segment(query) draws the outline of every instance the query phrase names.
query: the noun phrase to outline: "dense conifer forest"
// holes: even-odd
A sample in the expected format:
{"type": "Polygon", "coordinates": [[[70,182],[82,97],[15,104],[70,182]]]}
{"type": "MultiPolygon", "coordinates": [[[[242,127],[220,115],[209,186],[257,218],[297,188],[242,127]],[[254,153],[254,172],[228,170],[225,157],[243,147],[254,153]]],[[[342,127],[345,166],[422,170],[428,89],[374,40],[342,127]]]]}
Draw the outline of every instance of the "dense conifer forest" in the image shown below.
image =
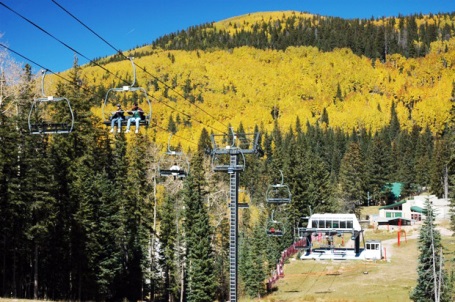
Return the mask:
{"type": "MultiPolygon", "coordinates": [[[[29,135],[28,113],[40,83],[27,66],[18,69],[3,55],[1,64],[8,65],[1,80],[0,142],[0,297],[63,300],[82,300],[225,301],[229,293],[229,254],[228,176],[224,173],[214,173],[208,151],[212,150],[211,134],[259,132],[263,157],[246,157],[246,170],[240,174],[241,200],[251,205],[240,213],[239,277],[241,293],[253,297],[266,295],[265,279],[275,267],[281,251],[294,241],[293,230],[310,211],[322,213],[340,212],[357,213],[363,206],[390,204],[401,198],[426,191],[444,198],[454,182],[453,152],[455,111],[455,42],[454,15],[411,16],[376,20],[349,20],[283,12],[258,14],[199,26],[160,38],[151,44],[124,53],[134,57],[138,68],[137,86],[146,87],[152,102],[153,111],[150,126],[139,133],[111,134],[103,123],[103,103],[108,89],[132,83],[131,63],[117,55],[97,60],[107,70],[91,65],[79,66],[76,59],[73,68],[61,74],[70,81],[50,76],[49,91],[70,99],[75,115],[74,131],[70,134],[48,135],[29,135]],[[281,182],[280,170],[292,194],[292,203],[279,214],[288,231],[281,237],[268,237],[265,230],[274,208],[265,202],[268,185],[281,182]],[[186,153],[190,166],[189,175],[183,181],[160,176],[158,172],[165,162],[169,139],[172,148],[186,153]],[[404,183],[402,197],[391,195],[391,182],[404,183]]],[[[129,109],[136,100],[145,109],[144,97],[133,93],[131,97],[115,96],[104,108],[107,113],[118,103],[129,109]]]]}
{"type": "Polygon", "coordinates": [[[374,59],[386,60],[387,55],[396,54],[413,58],[425,56],[429,51],[431,43],[438,40],[448,40],[453,36],[454,26],[453,22],[454,14],[421,15],[400,16],[392,18],[350,19],[312,15],[301,12],[278,12],[266,15],[262,13],[250,14],[246,17],[229,19],[222,22],[214,22],[193,27],[161,37],[151,44],[157,47],[172,50],[190,50],[229,49],[244,46],[249,46],[260,49],[267,49],[284,50],[291,46],[313,46],[323,51],[332,51],[337,48],[349,48],[357,55],[361,55],[374,59]]]}

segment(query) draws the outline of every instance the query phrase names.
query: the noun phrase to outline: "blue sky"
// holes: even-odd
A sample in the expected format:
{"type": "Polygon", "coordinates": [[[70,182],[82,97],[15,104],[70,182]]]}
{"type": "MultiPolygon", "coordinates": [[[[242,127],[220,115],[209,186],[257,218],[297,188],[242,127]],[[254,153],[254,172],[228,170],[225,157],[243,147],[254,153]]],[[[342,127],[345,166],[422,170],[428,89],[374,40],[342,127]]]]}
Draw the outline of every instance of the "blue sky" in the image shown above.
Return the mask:
{"type": "MultiPolygon", "coordinates": [[[[54,0],[83,22],[117,49],[126,50],[145,44],[149,44],[160,36],[195,25],[213,21],[218,21],[232,17],[255,12],[293,10],[328,16],[334,16],[346,18],[365,18],[404,15],[419,13],[455,12],[455,0],[383,0],[379,1],[361,0],[187,0],[131,0],[127,1],[111,0],[54,0]]],[[[51,0],[4,0],[0,2],[23,16],[88,58],[93,59],[110,55],[115,52],[112,48],[85,28],[60,8],[51,0]]],[[[62,71],[72,67],[74,56],[74,52],[61,44],[8,9],[0,5],[0,42],[22,55],[54,72],[62,71]]],[[[40,67],[14,54],[13,58],[19,62],[31,64],[34,72],[38,72],[40,67]]],[[[80,65],[89,61],[78,55],[80,65]]]]}

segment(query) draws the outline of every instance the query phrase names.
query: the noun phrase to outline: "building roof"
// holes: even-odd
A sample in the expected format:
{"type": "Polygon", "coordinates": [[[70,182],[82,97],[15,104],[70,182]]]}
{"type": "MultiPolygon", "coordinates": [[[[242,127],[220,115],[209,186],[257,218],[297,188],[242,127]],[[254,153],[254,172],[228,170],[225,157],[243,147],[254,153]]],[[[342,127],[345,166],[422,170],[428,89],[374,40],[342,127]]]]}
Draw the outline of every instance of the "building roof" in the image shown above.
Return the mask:
{"type": "MultiPolygon", "coordinates": [[[[310,216],[308,223],[309,228],[313,227],[313,221],[318,220],[322,220],[337,221],[342,222],[340,221],[345,221],[347,222],[352,221],[352,227],[349,227],[357,231],[361,231],[362,229],[360,224],[355,214],[337,213],[326,213],[322,214],[314,214],[310,216]]],[[[334,228],[330,226],[331,227],[323,228],[321,229],[341,229],[337,227],[334,228]]],[[[346,227],[342,228],[345,229],[346,227]]]]}
{"type": "Polygon", "coordinates": [[[402,200],[402,201],[392,204],[380,207],[379,209],[388,209],[396,207],[401,205],[407,202],[405,201],[407,200],[402,200]]]}
{"type": "Polygon", "coordinates": [[[411,206],[411,211],[420,213],[424,213],[425,210],[423,208],[416,206],[411,206]]]}
{"type": "Polygon", "coordinates": [[[369,243],[381,243],[381,240],[373,239],[369,239],[371,240],[367,240],[364,242],[369,243]]]}
{"type": "Polygon", "coordinates": [[[309,218],[316,219],[348,219],[352,220],[353,219],[357,220],[357,218],[355,214],[337,213],[326,213],[320,214],[316,213],[310,216],[312,217],[309,218]]]}
{"type": "Polygon", "coordinates": [[[391,225],[398,225],[399,223],[404,226],[405,225],[409,225],[412,223],[412,219],[409,219],[401,217],[397,217],[389,218],[381,217],[378,219],[374,221],[378,223],[378,225],[390,224],[391,225]],[[400,222],[401,220],[401,224],[400,222]]]}

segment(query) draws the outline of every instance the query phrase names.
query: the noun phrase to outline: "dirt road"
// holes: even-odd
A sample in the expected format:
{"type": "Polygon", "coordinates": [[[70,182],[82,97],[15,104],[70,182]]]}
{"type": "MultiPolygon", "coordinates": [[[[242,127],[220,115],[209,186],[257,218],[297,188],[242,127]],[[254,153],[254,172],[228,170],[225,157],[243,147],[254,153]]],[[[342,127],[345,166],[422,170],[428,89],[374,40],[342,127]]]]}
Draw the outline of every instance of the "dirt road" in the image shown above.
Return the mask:
{"type": "MultiPolygon", "coordinates": [[[[398,247],[397,245],[398,241],[398,237],[393,239],[384,240],[383,239],[382,244],[387,261],[389,261],[392,259],[394,252],[398,247]]],[[[413,235],[406,236],[403,232],[400,237],[400,244],[404,244],[407,240],[418,239],[419,235],[419,231],[415,231],[411,234],[413,235]]],[[[437,225],[435,229],[436,230],[440,232],[442,236],[453,236],[454,232],[442,226],[438,225],[437,225]]]]}

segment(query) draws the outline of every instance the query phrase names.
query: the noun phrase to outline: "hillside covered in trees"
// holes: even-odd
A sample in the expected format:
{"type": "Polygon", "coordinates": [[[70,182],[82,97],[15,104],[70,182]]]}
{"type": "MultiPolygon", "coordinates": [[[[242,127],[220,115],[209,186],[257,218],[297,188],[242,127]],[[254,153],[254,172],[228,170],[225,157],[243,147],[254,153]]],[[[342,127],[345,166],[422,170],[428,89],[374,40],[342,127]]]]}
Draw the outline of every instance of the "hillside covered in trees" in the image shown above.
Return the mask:
{"type": "Polygon", "coordinates": [[[242,195],[251,208],[241,211],[239,265],[241,293],[254,297],[266,294],[264,280],[275,267],[281,251],[295,240],[291,230],[282,237],[267,237],[265,229],[273,208],[264,201],[268,185],[280,182],[280,170],[292,193],[292,202],[281,217],[288,231],[301,224],[300,218],[314,212],[358,212],[367,202],[368,192],[373,204],[385,204],[397,201],[388,188],[390,182],[403,182],[403,197],[426,190],[441,197],[453,183],[453,146],[455,82],[454,15],[400,17],[395,20],[345,20],[282,12],[257,14],[202,26],[158,39],[153,43],[124,53],[134,57],[138,86],[145,88],[152,104],[151,124],[136,134],[111,134],[102,121],[118,102],[129,109],[136,100],[145,109],[148,103],[138,94],[104,97],[110,88],[133,83],[131,63],[120,54],[80,67],[76,60],[72,69],[62,74],[69,82],[52,75],[46,84],[53,95],[66,96],[71,102],[75,116],[74,132],[62,135],[29,135],[27,116],[40,83],[30,72],[29,66],[19,69],[5,56],[1,95],[0,132],[0,220],[0,296],[74,300],[136,300],[149,298],[154,300],[221,301],[227,298],[229,229],[227,175],[213,172],[208,152],[212,147],[210,134],[255,132],[261,132],[260,144],[264,157],[246,157],[246,168],[240,177],[240,185],[250,193],[242,195]],[[157,174],[171,133],[172,147],[186,153],[190,163],[190,174],[181,182],[157,174]],[[301,30],[342,40],[341,33],[352,39],[351,27],[357,30],[356,44],[363,45],[359,49],[319,40],[312,45],[291,45],[291,36],[307,41],[301,30]],[[365,47],[372,31],[379,32],[391,40],[385,53],[365,47]],[[258,45],[272,41],[275,47],[258,45]]]}
{"type": "MultiPolygon", "coordinates": [[[[396,24],[389,29],[398,37],[406,38],[410,45],[417,47],[423,40],[421,35],[425,28],[431,27],[435,33],[418,56],[411,56],[406,52],[390,51],[384,59],[369,55],[365,49],[361,51],[352,46],[343,46],[327,49],[316,43],[305,46],[290,42],[281,48],[263,47],[247,43],[229,47],[208,43],[203,46],[180,50],[164,50],[155,46],[173,49],[185,36],[185,41],[206,41],[205,34],[217,32],[224,28],[233,41],[237,41],[236,32],[244,31],[253,34],[252,28],[269,28],[263,24],[273,23],[282,30],[276,33],[280,37],[289,37],[286,28],[292,24],[312,19],[307,14],[287,13],[253,14],[212,24],[216,31],[198,27],[158,39],[152,46],[145,46],[128,52],[128,56],[134,56],[136,65],[144,68],[138,70],[139,85],[145,86],[153,97],[154,119],[159,126],[181,131],[182,136],[191,137],[200,132],[200,123],[190,121],[189,114],[193,120],[202,121],[219,130],[220,123],[238,125],[241,120],[248,130],[261,123],[266,130],[270,130],[276,117],[280,119],[280,127],[287,128],[294,123],[297,116],[304,123],[318,123],[348,132],[364,128],[373,133],[388,124],[390,109],[394,103],[402,127],[410,131],[415,124],[422,128],[429,127],[434,134],[442,134],[447,123],[453,79],[454,41],[451,37],[455,20],[452,15],[402,17],[390,20],[357,20],[360,27],[378,29],[385,23],[396,24]],[[409,36],[411,23],[416,23],[417,30],[412,41],[409,36]],[[200,104],[206,112],[197,109],[200,104]]],[[[106,89],[124,84],[119,79],[131,79],[131,68],[129,62],[117,55],[100,60],[116,77],[95,66],[83,68],[87,84],[101,85],[106,89]]],[[[331,20],[326,30],[336,38],[342,24],[352,24],[353,20],[326,19],[331,20]]],[[[361,45],[366,45],[366,41],[373,36],[367,32],[359,30],[355,40],[361,45]]],[[[98,93],[101,100],[105,90],[98,93]]],[[[326,18],[313,16],[317,20],[326,18]]]]}
{"type": "Polygon", "coordinates": [[[197,26],[161,37],[152,43],[154,46],[170,50],[195,50],[228,49],[249,46],[260,49],[284,50],[292,46],[313,46],[324,52],[333,50],[337,48],[349,48],[357,55],[385,61],[388,55],[399,54],[408,58],[422,57],[429,53],[431,43],[440,40],[448,40],[453,37],[454,25],[454,13],[449,14],[400,16],[388,18],[370,19],[346,19],[308,14],[308,13],[287,11],[289,12],[256,13],[217,22],[197,26]]]}

